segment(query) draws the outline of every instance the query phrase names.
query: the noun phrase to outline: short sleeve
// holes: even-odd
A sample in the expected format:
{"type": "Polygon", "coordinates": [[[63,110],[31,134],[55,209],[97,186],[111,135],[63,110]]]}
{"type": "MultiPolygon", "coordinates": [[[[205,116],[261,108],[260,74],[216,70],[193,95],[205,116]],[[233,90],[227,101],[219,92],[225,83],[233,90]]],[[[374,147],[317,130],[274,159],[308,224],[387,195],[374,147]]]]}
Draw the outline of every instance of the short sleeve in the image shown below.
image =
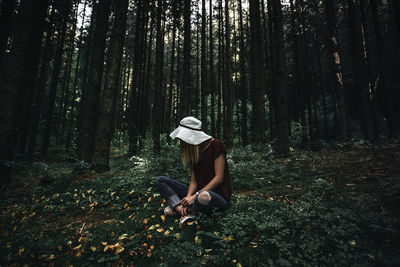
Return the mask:
{"type": "Polygon", "coordinates": [[[224,146],[221,141],[222,140],[214,139],[213,144],[213,159],[215,159],[219,157],[222,154],[226,155],[227,153],[227,152],[224,146]]]}

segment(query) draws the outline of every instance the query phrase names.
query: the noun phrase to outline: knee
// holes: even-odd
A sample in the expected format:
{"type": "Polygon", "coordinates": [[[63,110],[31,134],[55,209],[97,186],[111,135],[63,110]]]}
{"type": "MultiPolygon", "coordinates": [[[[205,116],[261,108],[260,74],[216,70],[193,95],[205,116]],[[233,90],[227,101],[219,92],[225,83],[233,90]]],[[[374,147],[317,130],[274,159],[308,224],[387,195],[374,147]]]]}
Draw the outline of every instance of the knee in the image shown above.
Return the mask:
{"type": "Polygon", "coordinates": [[[198,197],[200,203],[204,205],[208,205],[209,204],[211,200],[211,196],[208,191],[204,191],[200,192],[200,193],[198,197]]]}
{"type": "Polygon", "coordinates": [[[154,181],[154,185],[157,187],[158,186],[164,182],[164,176],[160,176],[156,177],[154,181]]]}

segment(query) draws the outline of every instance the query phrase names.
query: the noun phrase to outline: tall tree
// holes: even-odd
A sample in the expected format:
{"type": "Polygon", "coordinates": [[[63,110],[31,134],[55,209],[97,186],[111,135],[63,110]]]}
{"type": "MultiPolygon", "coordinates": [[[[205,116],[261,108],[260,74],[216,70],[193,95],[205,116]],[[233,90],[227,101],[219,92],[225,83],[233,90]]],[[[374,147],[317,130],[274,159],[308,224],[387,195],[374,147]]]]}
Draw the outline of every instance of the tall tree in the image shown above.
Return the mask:
{"type": "Polygon", "coordinates": [[[341,60],[341,56],[339,52],[339,45],[336,30],[336,17],[335,0],[325,0],[325,11],[327,18],[328,38],[328,44],[331,78],[335,93],[336,104],[335,102],[337,118],[335,122],[336,133],[335,135],[338,140],[343,140],[347,139],[347,134],[348,130],[347,125],[347,118],[344,83],[343,78],[342,65],[341,60]]]}
{"type": "MultiPolygon", "coordinates": [[[[48,0],[26,0],[21,3],[17,20],[15,33],[10,55],[10,60],[4,73],[4,77],[0,91],[1,95],[0,100],[0,133],[0,164],[3,164],[3,161],[12,159],[13,151],[15,147],[19,124],[21,117],[21,108],[23,104],[23,98],[26,93],[27,87],[25,83],[25,77],[31,62],[32,55],[39,51],[32,51],[32,47],[38,47],[32,44],[33,41],[42,41],[36,36],[42,36],[43,32],[42,24],[44,22],[48,5],[48,0]]],[[[9,175],[1,173],[0,180],[2,185],[9,182],[9,175]]]]}
{"type": "Polygon", "coordinates": [[[210,69],[209,74],[210,80],[209,85],[211,97],[211,115],[211,135],[215,137],[215,97],[216,89],[214,73],[214,55],[213,22],[213,5],[212,0],[210,0],[209,3],[209,50],[210,48],[209,57],[209,61],[210,69]]]}
{"type": "MultiPolygon", "coordinates": [[[[395,108],[395,98],[392,93],[391,86],[389,86],[387,70],[388,62],[384,43],[384,39],[382,31],[381,22],[379,18],[379,10],[378,8],[381,1],[377,0],[371,0],[369,1],[371,8],[372,18],[375,36],[375,40],[377,57],[377,72],[378,86],[376,94],[380,96],[382,102],[384,107],[383,109],[387,118],[388,124],[389,136],[397,136],[400,132],[400,128],[399,115],[395,108]]],[[[399,1],[393,1],[395,17],[399,15],[400,4],[399,1]]],[[[400,18],[396,17],[398,25],[400,28],[400,18]]],[[[400,29],[398,27],[399,33],[400,35],[400,29]]]]}
{"type": "Polygon", "coordinates": [[[56,52],[54,61],[54,65],[50,83],[49,94],[49,101],[47,107],[44,129],[42,137],[42,142],[40,152],[42,158],[46,158],[50,141],[54,110],[57,91],[59,84],[59,78],[62,65],[62,60],[64,49],[64,42],[65,40],[68,21],[69,13],[70,15],[71,0],[69,0],[60,4],[60,34],[58,37],[56,48],[56,52]]]}
{"type": "Polygon", "coordinates": [[[253,91],[254,91],[252,100],[253,104],[252,121],[252,136],[253,142],[260,143],[264,143],[265,139],[265,127],[266,123],[265,118],[265,102],[264,98],[265,92],[265,87],[264,74],[265,76],[263,49],[261,35],[260,5],[259,0],[250,1],[250,20],[251,40],[252,70],[253,71],[252,76],[254,86],[253,91]]]}
{"type": "Polygon", "coordinates": [[[226,114],[224,114],[224,140],[227,147],[229,148],[233,146],[233,94],[234,90],[232,86],[232,72],[231,45],[231,41],[230,32],[231,34],[230,25],[230,11],[229,6],[230,0],[225,0],[225,69],[224,78],[225,82],[224,91],[226,95],[224,99],[225,109],[226,114]]]}
{"type": "Polygon", "coordinates": [[[110,51],[108,61],[109,69],[109,73],[105,80],[104,87],[101,97],[101,102],[98,127],[93,158],[93,168],[99,171],[109,170],[109,157],[114,121],[113,122],[119,88],[121,64],[126,27],[129,0],[116,0],[115,15],[115,19],[110,41],[110,51]]]}
{"type": "Polygon", "coordinates": [[[239,23],[240,31],[239,44],[240,52],[239,50],[240,72],[241,104],[242,126],[242,145],[248,145],[248,141],[247,112],[247,71],[245,59],[246,59],[246,50],[244,41],[245,39],[244,33],[243,18],[242,4],[242,0],[238,0],[239,4],[238,6],[239,10],[239,23]]]}
{"type": "Polygon", "coordinates": [[[282,13],[282,8],[280,0],[273,0],[273,17],[274,25],[275,43],[276,41],[275,50],[276,54],[275,71],[275,77],[279,82],[279,86],[276,90],[275,111],[275,122],[276,134],[277,140],[275,149],[278,154],[284,155],[288,153],[289,149],[289,141],[287,99],[287,85],[285,65],[284,44],[283,28],[282,13]]]}
{"type": "Polygon", "coordinates": [[[184,0],[184,41],[183,50],[184,48],[183,55],[184,56],[183,63],[183,86],[181,94],[181,112],[180,116],[182,117],[186,116],[190,114],[191,94],[191,66],[190,62],[191,42],[191,0],[184,0]]]}
{"type": "Polygon", "coordinates": [[[206,97],[208,89],[207,86],[207,80],[206,59],[206,5],[206,1],[202,0],[202,16],[201,37],[201,114],[202,126],[204,130],[207,130],[208,126],[207,119],[207,101],[206,97]]]}
{"type": "Polygon", "coordinates": [[[160,140],[162,112],[162,98],[163,84],[164,46],[164,29],[163,25],[164,9],[164,0],[158,0],[157,3],[156,32],[156,55],[155,72],[156,78],[154,94],[153,117],[153,148],[155,152],[160,152],[160,140]]]}
{"type": "MultiPolygon", "coordinates": [[[[4,57],[5,56],[6,48],[8,44],[9,37],[11,33],[12,27],[6,26],[5,25],[13,25],[13,23],[9,23],[14,20],[14,13],[16,6],[17,1],[15,0],[5,0],[0,3],[0,25],[3,25],[0,29],[0,74],[2,70],[4,57]]],[[[0,75],[1,78],[1,73],[0,75]]]]}
{"type": "Polygon", "coordinates": [[[96,9],[95,24],[93,35],[93,44],[91,47],[91,55],[89,65],[90,72],[85,93],[82,97],[81,107],[80,111],[82,120],[80,124],[81,129],[78,138],[80,139],[79,144],[81,146],[80,150],[82,154],[77,156],[87,162],[91,162],[93,157],[96,132],[98,120],[98,110],[100,99],[104,65],[104,54],[106,43],[106,36],[108,29],[109,16],[110,12],[111,0],[100,0],[96,9]]]}
{"type": "Polygon", "coordinates": [[[355,92],[360,101],[358,103],[358,109],[360,116],[360,124],[365,138],[369,140],[374,140],[374,127],[372,109],[372,104],[370,100],[368,81],[368,76],[366,63],[364,54],[365,54],[363,42],[363,31],[361,23],[361,17],[359,4],[358,0],[347,0],[350,28],[351,32],[352,56],[353,84],[355,92]]]}

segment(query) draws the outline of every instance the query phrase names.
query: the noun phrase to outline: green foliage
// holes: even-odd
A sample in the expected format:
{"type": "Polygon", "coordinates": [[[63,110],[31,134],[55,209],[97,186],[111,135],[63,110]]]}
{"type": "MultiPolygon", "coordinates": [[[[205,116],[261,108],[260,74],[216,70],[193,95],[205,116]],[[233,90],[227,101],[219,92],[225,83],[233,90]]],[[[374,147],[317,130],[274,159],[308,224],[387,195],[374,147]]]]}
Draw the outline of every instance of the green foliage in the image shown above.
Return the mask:
{"type": "Polygon", "coordinates": [[[157,175],[166,175],[185,182],[189,182],[189,173],[182,165],[179,155],[179,148],[175,142],[168,143],[164,139],[161,155],[154,155],[151,149],[151,143],[146,143],[141,155],[113,160],[111,165],[113,171],[100,175],[91,171],[73,172],[76,167],[73,163],[64,163],[65,166],[36,164],[34,168],[29,169],[33,176],[44,171],[55,174],[57,170],[69,168],[70,172],[59,172],[55,182],[46,186],[39,185],[21,197],[12,195],[1,199],[1,261],[7,265],[17,264],[42,265],[54,263],[57,267],[71,264],[76,266],[110,265],[115,264],[128,265],[131,261],[137,266],[230,266],[355,265],[390,265],[399,261],[399,244],[390,243],[399,226],[399,221],[387,214],[379,213],[366,207],[361,198],[346,198],[326,179],[321,178],[315,179],[310,168],[311,154],[294,152],[289,159],[275,160],[270,152],[255,152],[249,147],[230,150],[228,161],[233,181],[232,207],[227,211],[210,216],[200,215],[193,224],[179,228],[177,218],[163,216],[162,211],[166,204],[151,185],[157,175]]]}

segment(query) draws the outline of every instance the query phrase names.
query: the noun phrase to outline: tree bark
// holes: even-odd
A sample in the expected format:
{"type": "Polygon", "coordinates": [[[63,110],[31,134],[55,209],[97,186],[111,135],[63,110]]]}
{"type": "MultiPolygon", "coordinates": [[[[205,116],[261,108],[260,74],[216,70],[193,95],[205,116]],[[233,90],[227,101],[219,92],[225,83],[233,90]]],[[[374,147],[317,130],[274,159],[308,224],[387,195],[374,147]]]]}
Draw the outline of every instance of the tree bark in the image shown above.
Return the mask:
{"type": "Polygon", "coordinates": [[[225,0],[225,62],[225,85],[224,89],[226,96],[224,99],[226,100],[225,106],[226,112],[224,124],[224,138],[225,144],[227,148],[231,148],[233,145],[233,94],[234,90],[232,86],[232,75],[231,42],[230,34],[231,32],[230,27],[229,6],[230,0],[225,0]]]}
{"type": "MultiPolygon", "coordinates": [[[[18,127],[21,120],[21,111],[23,103],[23,99],[27,89],[25,77],[30,66],[32,55],[38,51],[32,51],[33,46],[33,41],[40,42],[43,31],[42,23],[44,23],[46,12],[48,5],[48,0],[26,0],[20,5],[19,14],[17,20],[16,29],[10,55],[10,60],[4,73],[4,77],[0,91],[1,96],[0,101],[0,164],[3,165],[4,161],[11,160],[16,143],[16,139],[18,131],[18,127]]],[[[0,182],[3,187],[10,182],[9,173],[0,173],[0,182]]]]}
{"type": "Polygon", "coordinates": [[[250,1],[250,20],[251,40],[251,44],[253,79],[252,77],[254,86],[253,91],[253,106],[252,129],[252,138],[253,142],[258,143],[265,143],[265,127],[266,123],[265,118],[265,82],[264,77],[265,75],[263,50],[261,35],[262,27],[261,29],[260,8],[260,4],[259,0],[250,1]]]}
{"type": "Polygon", "coordinates": [[[153,149],[156,153],[160,153],[160,140],[162,111],[162,106],[163,98],[162,100],[163,82],[163,71],[164,59],[163,61],[164,53],[164,30],[163,26],[164,8],[164,0],[158,0],[156,24],[156,56],[155,73],[156,77],[154,94],[153,117],[153,149]]]}
{"type": "Polygon", "coordinates": [[[4,25],[0,28],[0,78],[3,68],[3,64],[4,58],[6,54],[6,50],[8,43],[9,38],[11,33],[12,27],[14,20],[14,10],[16,9],[16,5],[17,1],[15,0],[3,0],[1,4],[0,25],[4,25]]]}
{"type": "Polygon", "coordinates": [[[116,104],[119,87],[121,63],[123,53],[123,49],[125,37],[127,19],[128,5],[129,4],[128,0],[116,0],[115,19],[110,41],[110,58],[108,58],[108,63],[110,67],[108,76],[106,79],[102,93],[98,127],[93,158],[93,168],[97,171],[105,171],[109,170],[109,158],[113,127],[116,104]]]}
{"type": "Polygon", "coordinates": [[[352,50],[352,66],[354,82],[354,89],[360,101],[359,102],[360,124],[364,137],[370,141],[374,141],[374,127],[372,109],[372,105],[370,98],[368,84],[368,77],[367,68],[364,56],[363,37],[360,12],[358,0],[347,0],[348,7],[350,28],[351,32],[352,50]]]}
{"type": "Polygon", "coordinates": [[[276,105],[275,124],[277,140],[275,147],[277,153],[281,155],[286,155],[289,151],[289,140],[288,121],[287,98],[287,85],[285,65],[285,58],[283,49],[284,47],[284,43],[282,15],[282,9],[280,0],[273,0],[273,17],[274,25],[275,41],[276,43],[275,48],[276,54],[275,71],[276,71],[275,75],[276,79],[280,82],[276,92],[276,99],[275,101],[276,105]]]}
{"type": "Polygon", "coordinates": [[[209,3],[209,45],[210,53],[209,58],[210,72],[209,70],[210,76],[210,81],[209,86],[210,84],[211,104],[211,135],[215,137],[215,97],[216,89],[214,73],[214,54],[213,23],[213,5],[212,0],[210,0],[209,3]]]}
{"type": "Polygon", "coordinates": [[[329,60],[330,64],[331,75],[335,91],[336,101],[336,111],[337,117],[335,121],[336,134],[335,135],[338,140],[342,141],[347,139],[347,117],[344,85],[341,60],[341,56],[339,52],[339,45],[336,33],[336,19],[335,0],[325,0],[325,12],[327,16],[327,25],[329,38],[328,42],[328,46],[330,58],[329,60]]]}
{"type": "Polygon", "coordinates": [[[246,57],[246,50],[244,41],[245,35],[244,37],[243,21],[242,0],[238,0],[239,7],[238,5],[239,11],[239,25],[240,31],[239,44],[240,50],[239,54],[240,68],[240,78],[241,100],[241,104],[242,126],[242,145],[245,146],[249,143],[248,139],[247,114],[247,80],[246,61],[245,63],[246,57]]]}
{"type": "Polygon", "coordinates": [[[50,142],[51,133],[53,121],[53,116],[57,91],[58,87],[59,75],[61,70],[62,62],[62,58],[64,50],[64,44],[69,14],[70,12],[71,0],[69,0],[60,6],[60,13],[61,19],[60,23],[61,31],[59,36],[58,36],[56,52],[54,61],[54,65],[50,84],[49,93],[49,101],[47,107],[45,123],[42,138],[42,142],[40,151],[40,155],[42,159],[46,159],[50,142]]]}
{"type": "Polygon", "coordinates": [[[207,101],[206,97],[208,90],[207,85],[207,81],[206,58],[206,6],[205,8],[206,1],[202,0],[202,15],[201,38],[201,113],[202,127],[206,132],[208,128],[207,115],[207,101]]]}
{"type": "Polygon", "coordinates": [[[82,97],[82,104],[80,112],[82,120],[80,125],[81,127],[78,138],[80,139],[79,144],[81,146],[80,150],[82,151],[82,159],[87,162],[91,163],[94,151],[95,144],[94,144],[96,135],[98,120],[98,110],[99,106],[102,83],[104,64],[104,54],[106,42],[106,36],[108,29],[108,24],[111,4],[111,0],[100,0],[98,4],[97,11],[95,18],[95,26],[93,34],[93,44],[91,48],[91,54],[89,64],[90,74],[88,77],[87,87],[86,88],[85,93],[82,97]]]}
{"type": "Polygon", "coordinates": [[[184,117],[190,115],[191,93],[191,66],[190,62],[191,40],[191,0],[184,0],[184,39],[183,52],[184,56],[183,63],[183,85],[181,93],[181,98],[182,100],[180,104],[181,106],[181,112],[180,117],[184,117]]]}

